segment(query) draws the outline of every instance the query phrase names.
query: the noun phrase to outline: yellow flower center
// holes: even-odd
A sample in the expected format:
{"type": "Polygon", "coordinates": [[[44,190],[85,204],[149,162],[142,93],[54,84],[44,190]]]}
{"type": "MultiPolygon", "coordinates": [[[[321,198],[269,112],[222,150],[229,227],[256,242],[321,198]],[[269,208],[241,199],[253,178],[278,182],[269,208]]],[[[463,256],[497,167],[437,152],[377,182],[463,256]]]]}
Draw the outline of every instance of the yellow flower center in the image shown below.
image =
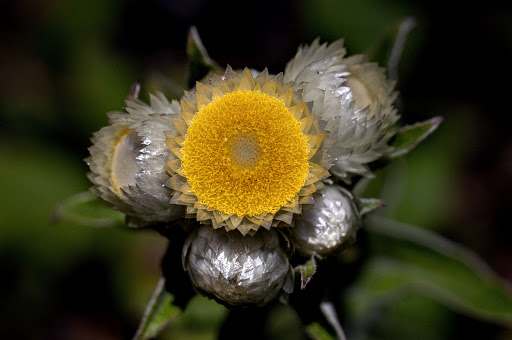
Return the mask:
{"type": "Polygon", "coordinates": [[[304,185],[309,169],[307,141],[299,123],[281,100],[258,91],[234,91],[217,98],[207,105],[202,107],[194,117],[189,128],[181,150],[183,156],[181,160],[183,173],[199,201],[214,209],[227,214],[242,216],[251,216],[264,213],[274,213],[294,198],[304,185]]]}

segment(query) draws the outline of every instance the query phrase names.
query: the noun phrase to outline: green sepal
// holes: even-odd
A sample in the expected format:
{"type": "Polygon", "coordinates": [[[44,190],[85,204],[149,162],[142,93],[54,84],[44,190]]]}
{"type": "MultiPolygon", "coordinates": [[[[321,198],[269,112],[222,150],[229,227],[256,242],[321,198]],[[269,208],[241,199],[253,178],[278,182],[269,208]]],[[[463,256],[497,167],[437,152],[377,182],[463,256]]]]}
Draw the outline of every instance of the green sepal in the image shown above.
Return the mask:
{"type": "Polygon", "coordinates": [[[425,121],[403,127],[395,134],[390,144],[392,150],[388,155],[391,159],[399,157],[404,155],[410,151],[423,140],[438,128],[444,118],[440,116],[438,116],[425,121]]]}
{"type": "Polygon", "coordinates": [[[57,205],[52,215],[52,221],[56,223],[65,222],[87,226],[98,227],[125,227],[125,218],[124,214],[104,205],[102,200],[91,192],[87,191],[72,195],[57,205]]]}
{"type": "Polygon", "coordinates": [[[379,199],[375,198],[360,198],[356,200],[356,201],[359,211],[359,215],[363,216],[385,205],[383,201],[379,199]]]}
{"type": "Polygon", "coordinates": [[[317,267],[316,262],[314,255],[311,258],[303,264],[296,267],[295,266],[295,270],[299,272],[301,276],[301,289],[304,290],[309,282],[316,272],[317,267]]]}
{"type": "Polygon", "coordinates": [[[470,250],[425,229],[374,216],[367,219],[366,227],[380,248],[379,255],[368,261],[348,297],[350,313],[358,322],[375,317],[375,312],[379,310],[385,313],[385,307],[412,295],[420,295],[430,298],[455,311],[476,318],[508,326],[512,326],[512,291],[479,257],[470,250]]]}
{"type": "Polygon", "coordinates": [[[152,297],[147,306],[141,321],[135,335],[134,335],[133,340],[142,340],[151,339],[157,336],[161,332],[168,322],[177,317],[182,313],[181,309],[173,304],[174,296],[166,291],[165,286],[165,278],[161,278],[158,283],[152,297]]]}
{"type": "Polygon", "coordinates": [[[209,72],[218,70],[219,68],[217,64],[210,58],[200,38],[197,30],[195,26],[191,26],[188,33],[187,44],[187,53],[189,61],[188,72],[186,79],[187,86],[190,88],[194,87],[197,81],[199,81],[206,76],[209,72]]]}

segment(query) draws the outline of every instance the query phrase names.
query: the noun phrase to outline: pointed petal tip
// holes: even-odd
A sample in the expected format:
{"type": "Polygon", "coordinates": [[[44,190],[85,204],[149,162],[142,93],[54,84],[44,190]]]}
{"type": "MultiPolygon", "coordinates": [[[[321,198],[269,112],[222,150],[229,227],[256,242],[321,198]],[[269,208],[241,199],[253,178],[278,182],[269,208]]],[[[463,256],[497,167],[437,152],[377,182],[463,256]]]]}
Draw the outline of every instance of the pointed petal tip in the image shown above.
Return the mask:
{"type": "Polygon", "coordinates": [[[202,41],[200,37],[197,29],[196,26],[192,25],[191,25],[188,30],[187,40],[188,44],[193,43],[198,46],[198,47],[202,52],[205,51],[202,41]]]}
{"type": "Polygon", "coordinates": [[[188,34],[189,36],[194,35],[198,35],[198,31],[196,26],[195,25],[191,25],[188,30],[188,34]]]}
{"type": "Polygon", "coordinates": [[[136,82],[131,86],[128,96],[132,98],[137,99],[139,96],[140,91],[141,87],[141,82],[140,80],[136,82]]]}
{"type": "Polygon", "coordinates": [[[435,129],[446,119],[442,116],[437,116],[435,117],[434,117],[429,120],[428,121],[432,123],[434,129],[435,129]]]}

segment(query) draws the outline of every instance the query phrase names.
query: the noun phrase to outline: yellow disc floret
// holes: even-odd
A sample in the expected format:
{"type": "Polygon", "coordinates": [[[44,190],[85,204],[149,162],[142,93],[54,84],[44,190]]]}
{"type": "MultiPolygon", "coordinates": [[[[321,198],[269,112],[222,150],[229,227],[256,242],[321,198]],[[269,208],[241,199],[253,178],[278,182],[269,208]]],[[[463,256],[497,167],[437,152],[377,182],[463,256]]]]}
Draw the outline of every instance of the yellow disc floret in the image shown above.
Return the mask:
{"type": "Polygon", "coordinates": [[[183,156],[181,160],[183,174],[200,202],[220,212],[240,216],[251,216],[266,213],[275,213],[295,197],[304,185],[309,169],[307,140],[301,129],[300,125],[283,101],[259,91],[234,91],[217,98],[207,105],[203,105],[193,119],[182,144],[181,152],[183,156]]]}

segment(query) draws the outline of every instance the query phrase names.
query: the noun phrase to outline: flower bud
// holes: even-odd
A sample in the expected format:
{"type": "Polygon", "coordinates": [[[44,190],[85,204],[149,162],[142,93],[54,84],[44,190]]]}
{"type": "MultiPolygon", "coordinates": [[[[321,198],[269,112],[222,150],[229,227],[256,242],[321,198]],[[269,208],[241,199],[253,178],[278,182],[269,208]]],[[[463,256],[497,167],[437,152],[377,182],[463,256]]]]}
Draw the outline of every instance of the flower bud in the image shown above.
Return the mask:
{"type": "Polygon", "coordinates": [[[317,39],[309,46],[300,47],[294,58],[286,65],[285,80],[296,82],[295,88],[303,90],[304,99],[313,103],[312,113],[327,122],[326,129],[331,132],[329,138],[331,143],[328,152],[335,160],[330,172],[349,183],[351,174],[370,175],[371,173],[366,164],[379,158],[389,151],[388,141],[394,134],[393,126],[399,118],[392,104],[396,97],[394,82],[387,79],[383,69],[373,63],[369,63],[366,57],[362,55],[346,57],[342,39],[329,45],[325,44],[320,45],[317,39]]]}
{"type": "Polygon", "coordinates": [[[179,103],[169,103],[163,95],[151,96],[151,106],[131,97],[126,100],[126,112],[114,112],[109,114],[111,125],[105,127],[94,134],[92,139],[93,145],[89,148],[91,156],[85,160],[90,168],[89,178],[94,184],[92,191],[116,209],[128,215],[135,221],[149,222],[158,221],[168,221],[183,214],[184,208],[170,204],[173,191],[165,185],[169,178],[166,173],[166,165],[170,152],[165,143],[166,136],[163,132],[172,128],[171,114],[179,109],[179,103]]]}
{"type": "Polygon", "coordinates": [[[359,213],[353,201],[352,195],[346,190],[338,186],[332,185],[326,187],[321,191],[322,196],[315,198],[315,205],[314,209],[304,210],[303,214],[296,217],[294,227],[291,231],[293,241],[297,251],[303,255],[310,256],[314,254],[320,256],[327,256],[343,249],[348,245],[355,241],[356,234],[361,222],[359,213]]]}
{"type": "Polygon", "coordinates": [[[209,225],[202,225],[195,233],[191,234],[185,243],[183,251],[183,264],[196,290],[205,295],[213,298],[221,303],[235,306],[244,305],[254,305],[261,306],[268,303],[278,296],[286,297],[293,289],[293,272],[286,254],[279,244],[278,234],[273,230],[260,229],[253,236],[249,235],[244,236],[238,231],[227,232],[223,228],[214,229],[209,225]]]}

